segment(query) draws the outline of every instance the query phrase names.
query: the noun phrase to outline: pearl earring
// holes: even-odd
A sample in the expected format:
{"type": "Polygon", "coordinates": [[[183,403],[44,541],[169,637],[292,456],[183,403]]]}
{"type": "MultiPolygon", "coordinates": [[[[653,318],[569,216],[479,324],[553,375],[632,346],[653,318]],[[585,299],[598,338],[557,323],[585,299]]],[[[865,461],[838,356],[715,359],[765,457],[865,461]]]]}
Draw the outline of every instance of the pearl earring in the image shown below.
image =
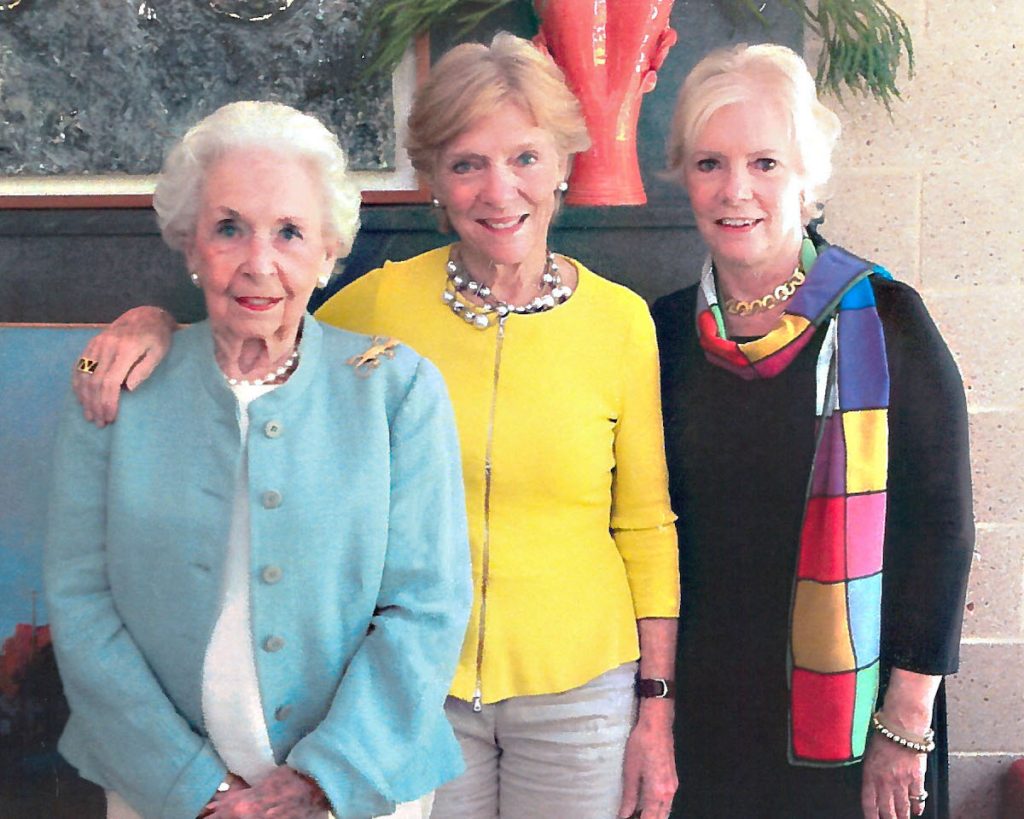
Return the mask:
{"type": "Polygon", "coordinates": [[[199,277],[198,273],[193,271],[188,275],[190,275],[190,279],[192,283],[196,288],[201,287],[200,277],[199,277]]]}
{"type": "Polygon", "coordinates": [[[568,191],[569,187],[567,180],[563,180],[558,183],[557,190],[560,193],[564,194],[568,191]]]}
{"type": "Polygon", "coordinates": [[[431,197],[431,206],[436,209],[442,208],[441,203],[436,197],[431,197]]]}
{"type": "Polygon", "coordinates": [[[326,288],[329,283],[331,278],[331,274],[324,274],[319,276],[317,280],[317,286],[320,290],[326,288]]]}

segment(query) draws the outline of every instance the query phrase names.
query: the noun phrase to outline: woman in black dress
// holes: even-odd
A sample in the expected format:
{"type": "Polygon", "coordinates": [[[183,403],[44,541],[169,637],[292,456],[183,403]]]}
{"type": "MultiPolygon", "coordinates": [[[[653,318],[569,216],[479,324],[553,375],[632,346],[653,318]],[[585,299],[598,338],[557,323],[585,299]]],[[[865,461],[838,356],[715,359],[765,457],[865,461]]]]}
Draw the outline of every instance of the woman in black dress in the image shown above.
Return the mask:
{"type": "Polygon", "coordinates": [[[765,45],[718,50],[699,63],[683,85],[673,124],[669,164],[687,188],[700,231],[710,251],[698,285],[662,298],[654,307],[662,355],[664,413],[673,508],[679,511],[682,594],[678,656],[677,760],[681,783],[673,817],[870,818],[947,814],[941,676],[955,671],[973,537],[966,408],[960,374],[918,294],[882,269],[820,239],[813,227],[839,129],[838,118],[819,103],[803,60],[785,47],[765,45]]]}

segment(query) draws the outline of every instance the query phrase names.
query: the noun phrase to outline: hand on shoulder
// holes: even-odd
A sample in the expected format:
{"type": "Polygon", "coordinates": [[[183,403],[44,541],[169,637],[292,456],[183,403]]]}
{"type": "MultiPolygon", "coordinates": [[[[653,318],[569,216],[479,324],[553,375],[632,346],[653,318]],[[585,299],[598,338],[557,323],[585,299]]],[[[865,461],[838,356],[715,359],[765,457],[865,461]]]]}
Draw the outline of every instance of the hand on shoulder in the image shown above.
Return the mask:
{"type": "Polygon", "coordinates": [[[176,323],[172,316],[161,308],[142,306],[128,311],[120,316],[105,330],[90,340],[82,353],[82,358],[96,364],[90,373],[76,367],[73,378],[73,390],[82,406],[85,419],[101,428],[116,420],[121,389],[133,390],[150,376],[170,348],[176,323]]]}

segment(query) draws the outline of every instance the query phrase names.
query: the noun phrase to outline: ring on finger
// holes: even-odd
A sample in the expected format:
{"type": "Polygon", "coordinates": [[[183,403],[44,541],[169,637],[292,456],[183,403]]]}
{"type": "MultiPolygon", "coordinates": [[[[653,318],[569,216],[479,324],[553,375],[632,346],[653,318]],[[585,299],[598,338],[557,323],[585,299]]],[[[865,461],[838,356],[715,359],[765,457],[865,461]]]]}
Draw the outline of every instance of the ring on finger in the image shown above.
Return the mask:
{"type": "Polygon", "coordinates": [[[912,794],[908,794],[909,800],[915,802],[923,804],[927,800],[929,793],[923,789],[921,793],[916,795],[912,794]]]}
{"type": "Polygon", "coordinates": [[[99,362],[95,360],[84,356],[79,358],[75,367],[78,372],[89,375],[94,374],[99,362]]]}

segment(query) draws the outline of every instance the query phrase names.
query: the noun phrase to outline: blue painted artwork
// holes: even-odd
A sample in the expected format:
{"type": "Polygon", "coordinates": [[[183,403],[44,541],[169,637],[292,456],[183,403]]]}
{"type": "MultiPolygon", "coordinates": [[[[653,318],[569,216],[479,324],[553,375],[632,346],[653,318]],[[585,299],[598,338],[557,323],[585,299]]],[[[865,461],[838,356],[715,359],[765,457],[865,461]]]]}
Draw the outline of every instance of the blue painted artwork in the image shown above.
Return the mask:
{"type": "Polygon", "coordinates": [[[70,391],[72,365],[96,327],[75,326],[0,326],[0,573],[0,816],[24,819],[90,819],[103,816],[102,793],[80,779],[56,754],[56,741],[68,716],[51,646],[42,589],[42,557],[53,446],[58,418],[70,391]]]}
{"type": "Polygon", "coordinates": [[[41,560],[53,439],[60,410],[70,390],[72,366],[88,339],[97,332],[96,328],[68,326],[40,327],[9,327],[0,327],[0,452],[0,576],[0,639],[12,635],[16,623],[47,623],[42,595],[41,560]]]}

